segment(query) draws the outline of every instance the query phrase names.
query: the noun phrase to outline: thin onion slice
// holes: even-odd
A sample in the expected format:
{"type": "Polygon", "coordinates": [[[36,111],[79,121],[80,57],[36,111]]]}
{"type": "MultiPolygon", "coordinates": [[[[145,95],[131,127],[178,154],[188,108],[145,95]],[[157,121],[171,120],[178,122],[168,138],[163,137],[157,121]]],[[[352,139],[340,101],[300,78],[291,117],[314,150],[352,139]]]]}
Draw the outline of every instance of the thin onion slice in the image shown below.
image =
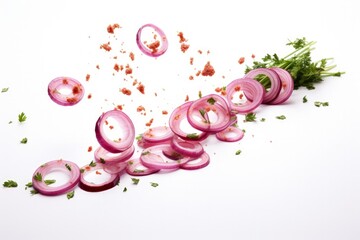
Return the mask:
{"type": "Polygon", "coordinates": [[[193,102],[194,101],[188,101],[174,109],[169,119],[169,126],[174,133],[175,134],[181,138],[185,140],[192,141],[201,141],[207,138],[209,134],[210,133],[206,132],[200,131],[194,128],[190,125],[189,127],[191,127],[191,132],[185,132],[181,127],[182,122],[186,120],[188,124],[187,113],[187,112],[190,106],[193,102]]]}
{"type": "Polygon", "coordinates": [[[174,135],[174,134],[169,127],[165,126],[159,126],[151,128],[150,128],[143,133],[142,136],[143,139],[148,142],[158,143],[161,142],[165,142],[172,139],[174,135]]]}
{"type": "Polygon", "coordinates": [[[91,164],[83,166],[81,169],[81,174],[80,178],[79,187],[84,190],[90,192],[98,192],[110,189],[117,185],[121,176],[117,172],[112,174],[110,170],[108,173],[110,177],[108,180],[98,184],[96,183],[90,182],[85,179],[85,176],[90,173],[94,171],[103,170],[105,171],[106,167],[105,164],[92,162],[91,164]]]}
{"type": "Polygon", "coordinates": [[[104,164],[111,164],[118,163],[126,161],[131,158],[133,154],[135,151],[135,146],[132,144],[129,148],[119,153],[112,153],[100,146],[96,149],[94,153],[94,157],[96,161],[104,164]]]}
{"type": "Polygon", "coordinates": [[[80,170],[78,166],[74,163],[70,161],[59,159],[61,160],[56,160],[50,161],[40,166],[34,173],[32,179],[33,188],[41,194],[49,196],[54,196],[63,194],[68,192],[75,188],[78,183],[80,179],[80,170]],[[56,187],[47,185],[44,180],[45,180],[46,175],[53,172],[63,172],[70,177],[66,183],[56,187]]]}
{"type": "Polygon", "coordinates": [[[168,47],[168,41],[164,32],[158,27],[153,24],[146,24],[139,28],[139,29],[136,36],[136,42],[140,50],[145,54],[152,57],[156,57],[160,56],[165,53],[168,47]],[[149,44],[143,43],[141,38],[142,32],[145,28],[151,28],[160,36],[160,40],[155,39],[158,36],[154,36],[155,40],[155,41],[149,44]]]}
{"type": "Polygon", "coordinates": [[[180,168],[182,169],[191,170],[195,170],[206,167],[210,162],[210,156],[207,154],[209,153],[203,152],[198,158],[194,158],[184,164],[182,164],[180,168]]]}
{"type": "Polygon", "coordinates": [[[167,152],[174,151],[169,144],[162,144],[158,145],[147,148],[142,151],[140,158],[141,163],[145,166],[149,168],[156,169],[177,169],[181,166],[180,165],[185,163],[191,159],[187,156],[183,156],[182,158],[175,160],[169,158],[164,155],[164,151],[167,152]]]}
{"type": "Polygon", "coordinates": [[[170,142],[170,146],[179,154],[191,157],[199,157],[204,151],[204,149],[201,143],[198,142],[188,141],[182,139],[177,137],[173,137],[172,141],[170,142]]]}
{"type": "Polygon", "coordinates": [[[294,89],[294,83],[293,79],[291,75],[287,70],[277,67],[271,67],[270,69],[276,72],[278,75],[280,79],[281,83],[281,87],[282,87],[279,94],[275,99],[268,103],[271,104],[281,104],[288,100],[290,97],[294,89]]]}
{"type": "Polygon", "coordinates": [[[149,168],[143,165],[139,158],[134,158],[127,162],[126,171],[129,175],[136,176],[143,176],[152,174],[160,171],[160,169],[157,169],[149,168]]]}
{"type": "Polygon", "coordinates": [[[278,73],[270,69],[266,68],[258,68],[250,71],[244,76],[250,78],[256,79],[255,78],[260,75],[264,75],[268,77],[270,81],[271,85],[269,89],[265,92],[264,98],[262,103],[268,103],[275,99],[278,95],[281,89],[281,83],[278,73]]]}
{"type": "Polygon", "coordinates": [[[98,119],[96,123],[95,129],[96,137],[99,143],[103,148],[112,153],[118,153],[130,148],[132,145],[135,138],[135,129],[133,123],[129,117],[123,112],[119,110],[110,110],[110,111],[103,113],[98,119]],[[107,124],[107,118],[112,118],[118,122],[121,131],[116,139],[110,139],[105,133],[105,129],[104,129],[107,124]]]}
{"type": "Polygon", "coordinates": [[[189,107],[187,113],[187,117],[190,124],[195,128],[201,131],[212,133],[215,133],[221,131],[230,125],[231,121],[231,114],[230,110],[226,101],[222,96],[215,94],[210,94],[203,97],[193,102],[189,107]],[[217,116],[213,120],[210,115],[213,113],[217,116]]]}
{"type": "Polygon", "coordinates": [[[235,142],[241,140],[244,136],[244,134],[243,130],[239,129],[238,127],[230,126],[229,127],[222,131],[215,134],[216,138],[221,141],[230,142],[235,142]]]}
{"type": "Polygon", "coordinates": [[[48,94],[51,99],[56,103],[63,106],[72,106],[76,104],[83,98],[84,94],[84,88],[82,84],[77,80],[73,78],[69,77],[58,77],[52,80],[51,80],[49,84],[48,85],[48,94]]]}
{"type": "Polygon", "coordinates": [[[226,86],[227,98],[230,109],[236,113],[245,114],[253,111],[260,106],[263,101],[265,93],[264,87],[257,81],[251,78],[239,78],[241,79],[236,79],[232,81],[226,86]],[[249,94],[252,96],[252,99],[245,99],[242,103],[238,103],[234,101],[233,97],[235,93],[241,91],[245,94],[244,98],[246,98],[246,95],[249,94]]]}

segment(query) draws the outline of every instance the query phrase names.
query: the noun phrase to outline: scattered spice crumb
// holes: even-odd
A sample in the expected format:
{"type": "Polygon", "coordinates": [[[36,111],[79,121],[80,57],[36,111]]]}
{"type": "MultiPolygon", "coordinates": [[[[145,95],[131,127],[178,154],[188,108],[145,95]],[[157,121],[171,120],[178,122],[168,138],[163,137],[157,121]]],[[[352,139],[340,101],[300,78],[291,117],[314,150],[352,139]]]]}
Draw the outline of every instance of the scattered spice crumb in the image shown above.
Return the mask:
{"type": "Polygon", "coordinates": [[[140,82],[137,87],[137,91],[138,90],[143,94],[145,94],[145,86],[140,82]]]}
{"type": "Polygon", "coordinates": [[[181,46],[181,51],[184,53],[189,49],[190,45],[188,44],[182,43],[181,46]]]}
{"type": "Polygon", "coordinates": [[[129,56],[132,61],[134,61],[135,57],[133,52],[131,52],[130,51],[129,56]]]}
{"type": "Polygon", "coordinates": [[[186,95],[185,102],[188,101],[189,101],[189,97],[190,96],[186,95]]]}
{"type": "Polygon", "coordinates": [[[131,90],[130,90],[126,88],[122,88],[121,91],[123,94],[127,95],[131,95],[131,90]]]}
{"type": "Polygon", "coordinates": [[[127,74],[125,75],[132,74],[132,69],[129,65],[128,63],[126,66],[125,74],[127,74]]]}
{"type": "Polygon", "coordinates": [[[98,65],[95,66],[97,67],[95,68],[100,69],[100,66],[98,65]]]}
{"type": "Polygon", "coordinates": [[[90,79],[90,74],[87,74],[85,79],[87,80],[85,81],[89,81],[90,79]]]}
{"type": "Polygon", "coordinates": [[[87,98],[90,99],[92,98],[92,94],[88,94],[87,98]]]}
{"type": "Polygon", "coordinates": [[[152,125],[154,119],[152,117],[149,121],[149,122],[146,123],[146,126],[149,127],[152,125]]]}
{"type": "Polygon", "coordinates": [[[254,60],[255,56],[253,53],[251,56],[254,60]]]}
{"type": "Polygon", "coordinates": [[[215,71],[213,67],[210,63],[211,62],[207,62],[205,66],[204,67],[204,68],[201,73],[203,77],[204,76],[213,76],[215,72],[215,71]]]}
{"type": "Polygon", "coordinates": [[[158,40],[150,44],[145,45],[148,47],[148,48],[152,50],[152,53],[156,53],[157,52],[160,45],[160,40],[159,42],[158,40]]]}
{"type": "Polygon", "coordinates": [[[180,39],[179,42],[182,43],[186,41],[187,41],[184,36],[183,33],[184,32],[180,32],[176,35],[179,36],[180,39]]]}
{"type": "Polygon", "coordinates": [[[120,25],[116,23],[112,25],[110,24],[107,28],[107,32],[111,34],[115,33],[114,32],[114,29],[119,28],[120,28],[120,25]]]}
{"type": "Polygon", "coordinates": [[[109,43],[105,43],[100,46],[100,49],[103,49],[107,51],[109,51],[113,48],[110,47],[110,43],[108,42],[109,43]]]}
{"type": "Polygon", "coordinates": [[[243,64],[245,62],[245,58],[244,57],[240,57],[238,61],[239,64],[243,64]]]}
{"type": "Polygon", "coordinates": [[[163,115],[167,115],[168,113],[168,111],[164,110],[162,112],[163,115]]]}
{"type": "Polygon", "coordinates": [[[87,151],[90,152],[92,151],[92,146],[89,146],[87,151]]]}
{"type": "Polygon", "coordinates": [[[194,78],[191,74],[189,77],[189,80],[194,80],[194,78]]]}
{"type": "Polygon", "coordinates": [[[192,56],[190,59],[190,65],[193,65],[194,58],[192,56]]]}

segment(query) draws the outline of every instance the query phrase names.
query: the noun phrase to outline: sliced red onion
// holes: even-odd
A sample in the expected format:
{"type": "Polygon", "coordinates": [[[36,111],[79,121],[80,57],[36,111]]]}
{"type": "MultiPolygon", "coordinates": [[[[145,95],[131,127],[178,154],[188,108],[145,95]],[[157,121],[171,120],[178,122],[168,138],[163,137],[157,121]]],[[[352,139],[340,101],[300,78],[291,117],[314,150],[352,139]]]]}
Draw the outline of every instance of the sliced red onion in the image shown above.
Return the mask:
{"type": "Polygon", "coordinates": [[[266,68],[258,68],[250,71],[244,76],[250,78],[256,79],[255,78],[260,75],[264,75],[268,77],[271,83],[271,87],[266,92],[262,103],[268,103],[275,99],[278,95],[281,89],[281,82],[279,77],[277,73],[274,71],[270,69],[266,68]]]}
{"type": "Polygon", "coordinates": [[[56,160],[50,161],[40,166],[34,173],[32,179],[33,188],[39,193],[44,195],[51,196],[60,195],[68,192],[75,188],[78,183],[80,179],[80,170],[78,166],[73,162],[60,159],[61,160],[56,160]],[[47,185],[44,181],[47,175],[53,172],[62,172],[69,176],[68,181],[60,186],[55,186],[57,187],[47,185]]]}
{"type": "Polygon", "coordinates": [[[116,174],[120,175],[124,172],[126,168],[128,163],[126,162],[118,162],[120,163],[104,164],[104,171],[110,174],[116,174]]]}
{"type": "Polygon", "coordinates": [[[231,124],[231,114],[230,110],[226,101],[222,96],[215,94],[210,94],[205,96],[193,102],[188,109],[187,113],[187,117],[190,124],[195,128],[201,131],[213,133],[221,131],[231,124]],[[208,115],[213,112],[217,117],[214,119],[210,119],[212,118],[208,115]]]}
{"type": "Polygon", "coordinates": [[[77,80],[73,78],[69,77],[58,77],[54,79],[48,84],[48,94],[51,99],[56,103],[63,106],[71,106],[76,104],[83,98],[84,94],[84,88],[82,84],[77,80]]]}
{"type": "Polygon", "coordinates": [[[117,185],[119,181],[120,177],[120,173],[119,175],[115,170],[116,173],[111,173],[111,171],[107,172],[110,176],[110,178],[102,183],[98,183],[88,182],[85,178],[86,175],[93,172],[93,171],[104,170],[104,172],[106,168],[105,164],[92,162],[91,164],[83,166],[81,169],[81,173],[79,185],[80,188],[86,191],[93,192],[98,192],[110,189],[117,185]]]}
{"type": "Polygon", "coordinates": [[[191,157],[199,157],[204,151],[204,149],[201,143],[198,142],[188,141],[182,139],[177,137],[173,137],[172,142],[171,140],[170,145],[174,151],[175,150],[179,154],[191,157]]]}
{"type": "Polygon", "coordinates": [[[190,141],[200,141],[206,139],[210,133],[206,132],[200,131],[192,127],[189,123],[187,117],[187,113],[190,106],[193,102],[194,101],[188,101],[174,109],[169,119],[169,126],[174,133],[175,134],[181,138],[190,141]],[[186,132],[182,129],[182,122],[183,124],[185,120],[186,122],[184,123],[188,123],[190,131],[186,132]]]}
{"type": "Polygon", "coordinates": [[[135,150],[135,146],[132,144],[129,148],[119,153],[112,153],[100,146],[96,149],[94,153],[94,157],[96,161],[104,164],[111,164],[118,163],[126,161],[131,158],[135,150]]]}
{"type": "Polygon", "coordinates": [[[236,79],[231,82],[226,86],[226,90],[227,94],[226,96],[231,110],[237,113],[245,114],[253,111],[259,106],[260,106],[263,101],[265,93],[265,90],[262,84],[255,80],[251,78],[239,78],[241,79],[236,79]],[[235,102],[233,98],[234,93],[240,91],[244,93],[244,102],[235,102]],[[251,100],[246,98],[246,93],[252,96],[251,100]]]}
{"type": "Polygon", "coordinates": [[[190,160],[190,157],[184,156],[180,159],[176,160],[174,160],[165,156],[163,152],[165,151],[168,152],[173,151],[173,150],[170,145],[166,144],[160,144],[162,145],[158,145],[144,149],[141,154],[140,159],[141,163],[145,166],[149,168],[156,169],[176,169],[180,167],[180,165],[185,163],[190,160]]]}
{"type": "Polygon", "coordinates": [[[292,93],[294,89],[294,82],[291,75],[290,74],[287,70],[281,68],[275,67],[271,67],[270,69],[276,72],[278,75],[280,79],[282,88],[281,89],[279,94],[275,99],[268,103],[271,104],[281,104],[288,100],[292,93]]]}
{"type": "Polygon", "coordinates": [[[111,110],[102,114],[99,118],[96,123],[95,129],[96,137],[99,143],[103,148],[112,153],[118,153],[126,150],[130,148],[134,142],[135,136],[135,129],[133,123],[129,117],[123,112],[119,110],[111,110]],[[119,126],[120,130],[113,129],[112,131],[116,131],[117,135],[116,138],[110,139],[105,132],[105,128],[107,125],[108,118],[111,118],[117,121],[119,126]]]}
{"type": "Polygon", "coordinates": [[[240,140],[243,138],[244,134],[243,130],[242,130],[238,128],[233,126],[230,126],[224,130],[220,132],[216,133],[216,135],[215,135],[218,140],[228,142],[235,142],[240,140]]]}
{"type": "Polygon", "coordinates": [[[170,128],[166,126],[158,126],[156,127],[150,128],[143,133],[142,136],[143,139],[148,142],[159,143],[168,141],[172,139],[174,135],[174,134],[170,128]]]}
{"type": "Polygon", "coordinates": [[[126,171],[129,175],[136,176],[143,176],[152,174],[161,171],[158,169],[149,168],[143,165],[139,158],[134,158],[127,162],[126,171]]]}
{"type": "Polygon", "coordinates": [[[170,140],[169,140],[162,142],[149,142],[145,140],[142,138],[137,140],[137,145],[142,148],[147,148],[153,146],[155,146],[161,144],[169,144],[170,142],[170,140]]]}
{"type": "Polygon", "coordinates": [[[165,53],[168,47],[168,41],[164,32],[158,27],[153,24],[145,24],[138,30],[136,38],[136,42],[140,50],[145,54],[152,57],[156,57],[160,56],[165,53]],[[142,32],[145,28],[151,28],[160,36],[160,40],[155,39],[156,41],[147,45],[145,44],[147,43],[143,43],[141,38],[142,32]]]}
{"type": "Polygon", "coordinates": [[[207,154],[209,153],[203,152],[198,158],[194,158],[184,164],[182,164],[180,168],[183,169],[190,170],[194,170],[202,168],[207,166],[210,162],[210,156],[207,154]]]}

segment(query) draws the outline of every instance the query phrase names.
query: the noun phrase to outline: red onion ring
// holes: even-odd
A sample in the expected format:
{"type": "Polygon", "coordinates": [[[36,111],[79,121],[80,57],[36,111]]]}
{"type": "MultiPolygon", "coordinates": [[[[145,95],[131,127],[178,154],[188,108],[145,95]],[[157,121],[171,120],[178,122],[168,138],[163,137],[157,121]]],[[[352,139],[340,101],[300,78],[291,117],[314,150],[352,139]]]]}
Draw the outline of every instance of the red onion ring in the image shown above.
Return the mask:
{"type": "Polygon", "coordinates": [[[246,77],[255,79],[256,76],[261,75],[265,75],[270,79],[271,85],[270,89],[269,90],[265,92],[264,98],[262,103],[268,103],[275,99],[278,95],[281,89],[281,82],[279,77],[277,73],[274,71],[270,69],[266,68],[256,68],[258,69],[254,69],[248,72],[245,76],[246,77]]]}
{"type": "Polygon", "coordinates": [[[169,126],[174,133],[175,134],[181,138],[185,140],[192,141],[200,141],[205,139],[208,137],[209,133],[197,130],[190,125],[189,127],[193,128],[195,130],[189,133],[186,132],[181,129],[181,123],[184,121],[188,121],[187,116],[187,112],[190,106],[193,102],[194,101],[188,101],[190,102],[186,102],[183,104],[174,109],[169,119],[169,126]]]}
{"type": "Polygon", "coordinates": [[[174,135],[174,134],[170,128],[166,126],[158,126],[156,127],[150,128],[143,133],[142,136],[143,139],[148,142],[159,143],[168,141],[172,139],[174,135]]]}
{"type": "Polygon", "coordinates": [[[126,162],[121,162],[117,163],[109,164],[104,164],[104,171],[110,174],[116,174],[121,175],[124,170],[125,172],[126,167],[128,163],[126,162]]]}
{"type": "Polygon", "coordinates": [[[129,148],[119,153],[112,153],[100,146],[96,149],[94,153],[94,157],[96,161],[104,164],[111,164],[123,162],[131,158],[133,154],[135,151],[135,146],[133,145],[132,144],[129,148]]]}
{"type": "Polygon", "coordinates": [[[221,141],[230,142],[235,142],[240,140],[243,138],[244,134],[243,130],[242,130],[238,128],[233,126],[229,126],[229,127],[222,131],[215,134],[216,138],[221,141]]]}
{"type": "Polygon", "coordinates": [[[84,89],[81,83],[77,80],[73,78],[69,77],[58,77],[54,79],[48,84],[48,94],[51,99],[56,103],[63,106],[71,106],[76,104],[83,98],[84,94],[84,89]]]}
{"type": "Polygon", "coordinates": [[[165,53],[168,47],[168,41],[164,32],[158,27],[153,24],[144,24],[138,31],[136,37],[136,42],[140,50],[145,54],[152,57],[156,57],[160,56],[165,53]],[[141,39],[141,35],[144,28],[148,28],[147,27],[153,28],[160,36],[161,40],[159,43],[159,46],[161,48],[157,48],[158,46],[154,47],[154,48],[146,46],[142,41],[141,39]]]}
{"type": "Polygon", "coordinates": [[[127,162],[126,171],[129,175],[136,176],[143,176],[152,174],[161,171],[158,169],[149,168],[143,165],[139,158],[134,158],[136,159],[131,159],[131,160],[127,162]]]}
{"type": "Polygon", "coordinates": [[[110,189],[117,185],[119,181],[120,177],[120,174],[116,173],[111,174],[109,170],[108,175],[109,173],[110,177],[108,180],[98,184],[90,182],[84,179],[86,175],[94,171],[100,170],[104,170],[104,172],[106,168],[105,164],[99,163],[92,163],[95,165],[86,165],[81,168],[81,174],[80,178],[79,187],[84,190],[90,192],[98,192],[110,189]]]}
{"type": "Polygon", "coordinates": [[[251,78],[239,78],[241,79],[236,79],[231,82],[226,86],[226,90],[227,94],[226,96],[231,110],[237,113],[245,114],[251,112],[261,105],[263,101],[265,93],[265,90],[262,84],[255,80],[251,78]],[[252,95],[252,100],[248,99],[243,103],[238,104],[233,102],[233,96],[236,91],[242,91],[246,94],[252,95]]]}
{"type": "Polygon", "coordinates": [[[204,152],[202,155],[197,158],[194,158],[184,164],[182,164],[180,168],[182,169],[191,170],[195,170],[206,167],[210,162],[210,156],[207,154],[209,153],[204,152]]]}
{"type": "Polygon", "coordinates": [[[279,94],[275,99],[268,103],[271,104],[281,104],[288,100],[292,93],[294,89],[294,82],[292,77],[290,73],[286,70],[281,68],[275,67],[271,67],[270,69],[276,72],[278,75],[280,79],[281,83],[281,87],[282,87],[279,94]]]}
{"type": "Polygon", "coordinates": [[[59,159],[61,160],[56,160],[50,161],[40,166],[34,173],[32,179],[33,188],[41,194],[49,196],[54,196],[63,194],[68,192],[75,188],[78,183],[80,179],[80,170],[78,166],[74,163],[70,161],[63,160],[59,159]],[[62,172],[69,176],[69,180],[64,184],[60,186],[49,186],[44,182],[46,175],[52,172],[62,172]]]}
{"type": "Polygon", "coordinates": [[[173,137],[171,143],[170,141],[170,145],[174,151],[175,150],[179,154],[191,157],[199,157],[204,151],[204,149],[201,143],[198,142],[188,141],[182,139],[177,137],[173,137]]]}
{"type": "Polygon", "coordinates": [[[99,143],[103,148],[112,153],[118,153],[124,151],[132,146],[135,138],[135,129],[133,123],[129,117],[123,112],[119,110],[111,110],[102,114],[98,119],[96,123],[95,129],[96,137],[99,143]],[[114,118],[119,124],[121,129],[121,133],[119,138],[115,141],[107,136],[104,131],[104,128],[109,117],[114,118]]]}
{"type": "Polygon", "coordinates": [[[215,94],[210,94],[203,97],[193,102],[189,107],[187,113],[187,117],[190,124],[195,128],[201,131],[213,133],[221,131],[230,125],[231,121],[231,114],[230,110],[226,101],[222,96],[215,94]],[[215,121],[209,118],[209,114],[204,114],[211,111],[217,115],[215,121]]]}
{"type": "Polygon", "coordinates": [[[169,158],[164,155],[163,151],[169,152],[170,151],[174,151],[169,144],[161,144],[144,149],[140,157],[140,160],[143,165],[149,168],[156,169],[176,169],[180,167],[183,164],[190,160],[190,157],[186,156],[183,156],[183,158],[174,161],[173,159],[169,158]]]}

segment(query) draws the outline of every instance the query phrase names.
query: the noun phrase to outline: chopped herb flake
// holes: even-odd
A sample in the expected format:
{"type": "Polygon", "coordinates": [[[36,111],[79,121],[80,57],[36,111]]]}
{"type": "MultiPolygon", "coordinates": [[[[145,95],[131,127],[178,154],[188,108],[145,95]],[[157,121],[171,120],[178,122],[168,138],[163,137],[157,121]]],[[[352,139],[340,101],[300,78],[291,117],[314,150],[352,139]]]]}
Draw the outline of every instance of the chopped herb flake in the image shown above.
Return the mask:
{"type": "Polygon", "coordinates": [[[67,193],[67,199],[70,199],[74,197],[75,192],[74,191],[70,191],[72,192],[67,193]]]}
{"type": "Polygon", "coordinates": [[[216,101],[215,99],[211,97],[211,98],[208,99],[207,102],[212,105],[214,105],[216,101]]]}
{"type": "Polygon", "coordinates": [[[306,95],[303,97],[303,103],[306,103],[308,101],[306,95]]]}
{"type": "Polygon", "coordinates": [[[2,88],[1,93],[4,93],[8,91],[9,90],[8,86],[7,88],[2,88]]]}
{"type": "Polygon", "coordinates": [[[326,102],[315,101],[314,104],[316,107],[325,106],[329,106],[329,104],[330,103],[326,102]]]}
{"type": "Polygon", "coordinates": [[[95,167],[96,165],[97,164],[93,161],[91,161],[89,165],[91,167],[95,167]]]}
{"type": "Polygon", "coordinates": [[[19,142],[22,144],[26,144],[28,141],[28,139],[26,137],[24,138],[19,142]]]}
{"type": "Polygon", "coordinates": [[[44,180],[44,182],[46,185],[50,185],[56,182],[56,180],[52,179],[46,179],[48,180],[44,180]]]}
{"type": "Polygon", "coordinates": [[[3,184],[4,187],[9,188],[16,188],[18,186],[17,182],[16,182],[12,180],[8,180],[7,182],[6,180],[3,184]]]}
{"type": "Polygon", "coordinates": [[[282,115],[280,115],[275,117],[277,118],[275,119],[284,120],[286,119],[286,116],[282,115]]]}
{"type": "Polygon", "coordinates": [[[158,187],[159,185],[159,184],[154,182],[150,182],[151,186],[154,187],[158,187]]]}
{"type": "Polygon", "coordinates": [[[241,150],[237,150],[235,153],[235,155],[240,155],[242,151],[241,150]]]}
{"type": "Polygon", "coordinates": [[[192,134],[187,134],[187,136],[185,137],[192,139],[198,139],[199,137],[200,136],[196,133],[190,133],[192,134]]]}
{"type": "Polygon", "coordinates": [[[36,181],[40,181],[41,183],[42,179],[42,174],[38,172],[34,175],[33,179],[34,178],[36,181]]]}
{"type": "Polygon", "coordinates": [[[101,158],[100,157],[100,162],[103,164],[105,164],[105,159],[101,158]]]}
{"type": "Polygon", "coordinates": [[[137,185],[139,183],[140,179],[138,178],[131,178],[133,184],[137,185]]]}
{"type": "Polygon", "coordinates": [[[19,122],[23,122],[26,121],[27,117],[24,112],[20,113],[18,116],[18,120],[19,122]]]}
{"type": "Polygon", "coordinates": [[[245,122],[252,122],[256,121],[256,114],[251,112],[252,113],[247,113],[245,116],[245,122]]]}
{"type": "Polygon", "coordinates": [[[127,192],[127,188],[125,186],[123,189],[123,192],[127,192]]]}
{"type": "Polygon", "coordinates": [[[70,165],[66,163],[65,166],[70,172],[72,170],[70,165]]]}

